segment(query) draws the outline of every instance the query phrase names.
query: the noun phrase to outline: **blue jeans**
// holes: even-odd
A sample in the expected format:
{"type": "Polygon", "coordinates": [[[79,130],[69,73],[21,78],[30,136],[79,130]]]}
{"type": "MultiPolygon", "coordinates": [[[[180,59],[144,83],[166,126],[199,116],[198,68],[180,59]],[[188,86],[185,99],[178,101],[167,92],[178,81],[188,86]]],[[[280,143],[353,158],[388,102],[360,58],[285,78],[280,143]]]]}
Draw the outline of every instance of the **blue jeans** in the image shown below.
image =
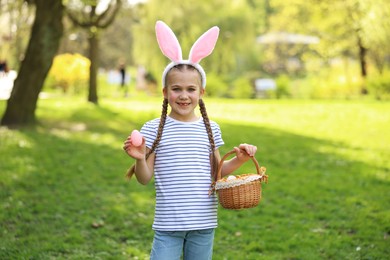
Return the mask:
{"type": "Polygon", "coordinates": [[[213,229],[196,230],[192,231],[155,231],[150,260],[179,260],[182,254],[184,260],[212,260],[213,243],[215,230],[213,229]]]}

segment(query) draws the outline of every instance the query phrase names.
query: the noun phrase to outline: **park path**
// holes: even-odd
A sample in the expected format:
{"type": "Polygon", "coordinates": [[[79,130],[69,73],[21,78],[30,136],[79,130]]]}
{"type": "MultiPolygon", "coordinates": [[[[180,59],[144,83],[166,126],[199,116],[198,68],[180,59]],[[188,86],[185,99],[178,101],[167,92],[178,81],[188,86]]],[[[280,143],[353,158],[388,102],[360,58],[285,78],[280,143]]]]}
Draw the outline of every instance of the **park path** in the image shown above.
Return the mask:
{"type": "Polygon", "coordinates": [[[0,100],[7,100],[9,97],[13,87],[13,83],[16,78],[18,72],[11,70],[6,74],[4,75],[5,74],[0,75],[0,100]]]}
{"type": "MultiPolygon", "coordinates": [[[[5,75],[0,75],[0,100],[8,100],[9,98],[13,87],[14,81],[15,80],[17,76],[17,72],[12,70],[5,75]]],[[[51,96],[48,93],[42,92],[41,92],[39,96],[41,98],[47,98],[51,96]]]]}

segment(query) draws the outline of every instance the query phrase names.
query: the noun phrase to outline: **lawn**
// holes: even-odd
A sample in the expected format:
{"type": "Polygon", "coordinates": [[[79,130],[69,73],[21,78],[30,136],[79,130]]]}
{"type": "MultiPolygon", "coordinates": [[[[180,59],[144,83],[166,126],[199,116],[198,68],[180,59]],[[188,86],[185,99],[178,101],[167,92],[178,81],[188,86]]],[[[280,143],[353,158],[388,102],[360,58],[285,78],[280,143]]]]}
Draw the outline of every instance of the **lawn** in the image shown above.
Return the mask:
{"type": "MultiPolygon", "coordinates": [[[[224,154],[240,143],[251,143],[258,146],[257,161],[267,168],[270,183],[263,185],[263,197],[259,207],[238,211],[219,209],[219,226],[215,236],[214,259],[389,259],[390,249],[390,103],[367,101],[227,100],[205,99],[209,117],[220,124],[226,144],[219,150],[224,154]]],[[[132,162],[121,149],[124,139],[134,129],[139,129],[145,121],[160,116],[162,98],[103,98],[99,107],[89,104],[80,98],[58,97],[39,100],[37,115],[40,121],[39,126],[14,130],[0,127],[0,259],[148,259],[153,233],[151,229],[154,207],[154,192],[153,183],[143,187],[134,180],[127,182],[123,175],[132,162]]],[[[238,170],[236,174],[254,172],[254,166],[250,160],[238,170]]],[[[6,102],[0,100],[0,115],[4,111],[6,102]]]]}

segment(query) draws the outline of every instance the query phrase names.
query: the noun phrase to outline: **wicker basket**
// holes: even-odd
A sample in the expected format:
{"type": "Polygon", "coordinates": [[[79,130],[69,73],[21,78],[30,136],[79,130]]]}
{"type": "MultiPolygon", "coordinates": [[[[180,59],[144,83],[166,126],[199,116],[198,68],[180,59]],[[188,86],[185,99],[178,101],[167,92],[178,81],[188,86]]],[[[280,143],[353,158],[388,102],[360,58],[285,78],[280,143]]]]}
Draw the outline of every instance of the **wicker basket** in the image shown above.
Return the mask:
{"type": "Polygon", "coordinates": [[[218,194],[219,202],[223,208],[236,210],[241,209],[256,207],[259,203],[261,199],[261,182],[268,182],[268,177],[265,173],[266,169],[265,167],[259,167],[257,160],[253,157],[251,157],[256,167],[257,174],[243,174],[238,176],[221,178],[222,166],[224,161],[227,157],[236,152],[232,150],[225,155],[221,160],[219,164],[218,171],[217,179],[215,185],[215,189],[218,194]]]}

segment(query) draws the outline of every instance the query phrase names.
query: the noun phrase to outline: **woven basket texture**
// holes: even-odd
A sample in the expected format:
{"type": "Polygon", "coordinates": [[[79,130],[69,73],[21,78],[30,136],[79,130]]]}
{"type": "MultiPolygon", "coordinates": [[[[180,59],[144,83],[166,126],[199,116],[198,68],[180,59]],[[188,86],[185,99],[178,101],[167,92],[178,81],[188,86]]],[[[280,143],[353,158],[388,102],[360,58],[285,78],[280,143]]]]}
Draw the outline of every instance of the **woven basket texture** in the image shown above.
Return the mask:
{"type": "Polygon", "coordinates": [[[256,180],[246,184],[225,189],[221,189],[217,191],[218,193],[219,201],[222,207],[226,209],[242,209],[255,207],[259,204],[261,197],[261,185],[260,180],[256,180]]]}
{"type": "MultiPolygon", "coordinates": [[[[244,180],[242,185],[237,185],[232,187],[224,188],[217,189],[218,197],[220,205],[224,208],[227,209],[237,210],[256,207],[259,203],[262,196],[261,181],[267,181],[268,177],[265,173],[265,168],[263,167],[260,168],[258,163],[256,159],[252,156],[252,160],[256,166],[257,174],[261,176],[261,178],[253,178],[255,174],[244,174],[237,176],[238,179],[242,179],[244,180]],[[252,179],[256,179],[252,181],[244,182],[246,178],[252,179]]],[[[216,186],[226,186],[225,183],[229,181],[225,178],[221,179],[222,166],[224,161],[227,157],[236,152],[233,150],[229,152],[222,158],[218,168],[218,173],[217,177],[216,186]],[[224,185],[218,185],[218,182],[224,182],[224,185]]]]}

